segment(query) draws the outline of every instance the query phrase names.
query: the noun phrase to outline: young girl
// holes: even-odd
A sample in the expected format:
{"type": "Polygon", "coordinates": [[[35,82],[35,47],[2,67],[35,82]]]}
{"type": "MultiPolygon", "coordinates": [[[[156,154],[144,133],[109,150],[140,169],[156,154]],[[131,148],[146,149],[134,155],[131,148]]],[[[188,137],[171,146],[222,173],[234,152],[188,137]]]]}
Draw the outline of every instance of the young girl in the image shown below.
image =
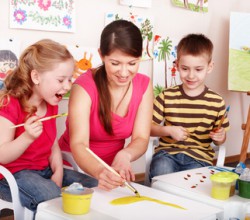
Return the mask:
{"type": "MultiPolygon", "coordinates": [[[[58,104],[62,97],[71,89],[71,80],[75,65],[73,57],[65,47],[51,40],[44,39],[28,47],[22,54],[19,60],[19,65],[5,78],[5,88],[0,93],[0,164],[8,168],[15,178],[19,188],[21,204],[31,210],[35,211],[40,202],[60,196],[62,186],[67,186],[74,182],[79,182],[83,185],[89,187],[97,185],[97,181],[90,177],[72,170],[63,170],[62,159],[56,136],[56,121],[53,119],[41,122],[38,119],[58,114],[58,104]],[[24,126],[12,128],[12,126],[24,123],[24,126]]],[[[5,179],[0,174],[0,197],[5,200],[11,201],[11,196],[9,187],[5,179]]]]}

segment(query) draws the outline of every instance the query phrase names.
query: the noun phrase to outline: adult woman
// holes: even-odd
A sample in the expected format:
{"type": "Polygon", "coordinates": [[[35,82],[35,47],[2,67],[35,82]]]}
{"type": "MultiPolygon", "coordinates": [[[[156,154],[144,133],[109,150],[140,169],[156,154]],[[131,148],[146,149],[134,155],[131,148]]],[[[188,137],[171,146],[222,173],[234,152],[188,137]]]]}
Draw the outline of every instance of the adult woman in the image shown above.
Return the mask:
{"type": "Polygon", "coordinates": [[[106,26],[102,32],[99,53],[104,64],[96,69],[90,70],[78,78],[72,87],[69,105],[69,115],[66,125],[67,129],[60,139],[59,144],[63,150],[69,150],[69,145],[75,160],[82,169],[99,180],[98,186],[103,189],[109,190],[119,186],[125,181],[135,180],[134,174],[131,168],[131,162],[137,159],[146,151],[149,138],[152,115],[153,92],[149,77],[142,74],[137,73],[142,53],[142,37],[140,31],[133,23],[123,20],[117,20],[106,26]],[[118,177],[107,170],[92,157],[86,150],[88,147],[120,174],[122,178],[118,177]],[[124,147],[125,139],[131,136],[131,141],[125,149],[124,147]]]}

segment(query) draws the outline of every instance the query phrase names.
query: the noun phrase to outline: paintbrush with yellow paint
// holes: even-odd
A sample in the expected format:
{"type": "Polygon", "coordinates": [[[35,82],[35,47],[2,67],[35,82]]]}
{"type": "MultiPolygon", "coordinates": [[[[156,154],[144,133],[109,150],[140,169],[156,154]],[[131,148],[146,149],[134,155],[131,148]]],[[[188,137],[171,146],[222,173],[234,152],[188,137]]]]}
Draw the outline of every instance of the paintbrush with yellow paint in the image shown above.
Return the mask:
{"type": "MultiPolygon", "coordinates": [[[[99,162],[107,169],[114,174],[120,177],[121,177],[119,173],[116,171],[110,166],[106,163],[100,158],[92,151],[88,148],[85,149],[99,162]]],[[[136,189],[129,183],[126,180],[124,183],[125,186],[135,193],[136,196],[140,197],[140,195],[136,189]]]]}
{"type": "MultiPolygon", "coordinates": [[[[66,116],[69,114],[67,113],[61,113],[63,114],[59,114],[55,115],[42,118],[37,120],[38,121],[44,121],[49,120],[54,118],[63,117],[61,116],[66,116]]],[[[9,127],[11,128],[15,128],[19,127],[24,126],[24,123],[16,125],[9,127]]]]}

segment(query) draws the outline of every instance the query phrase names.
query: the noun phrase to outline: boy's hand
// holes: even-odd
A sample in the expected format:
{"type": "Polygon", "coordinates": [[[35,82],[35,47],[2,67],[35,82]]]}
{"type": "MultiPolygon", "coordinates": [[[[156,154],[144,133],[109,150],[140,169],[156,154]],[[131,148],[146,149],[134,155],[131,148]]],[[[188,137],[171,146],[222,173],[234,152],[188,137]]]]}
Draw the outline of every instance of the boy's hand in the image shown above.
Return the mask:
{"type": "Polygon", "coordinates": [[[177,141],[182,141],[186,140],[189,136],[189,132],[184,127],[180,126],[171,126],[171,132],[170,134],[173,139],[177,141]]]}
{"type": "Polygon", "coordinates": [[[224,129],[225,128],[221,128],[214,131],[211,131],[210,134],[211,139],[216,143],[220,144],[224,143],[224,142],[226,138],[226,133],[224,129]]]}

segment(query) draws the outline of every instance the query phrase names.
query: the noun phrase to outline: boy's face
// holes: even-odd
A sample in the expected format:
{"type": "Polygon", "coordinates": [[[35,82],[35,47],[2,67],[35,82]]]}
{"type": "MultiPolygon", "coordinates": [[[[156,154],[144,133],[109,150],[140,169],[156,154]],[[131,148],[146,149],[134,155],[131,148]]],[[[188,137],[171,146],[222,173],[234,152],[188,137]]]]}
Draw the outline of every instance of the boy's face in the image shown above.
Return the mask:
{"type": "Polygon", "coordinates": [[[209,64],[209,60],[208,55],[205,54],[196,56],[190,55],[182,55],[177,62],[177,68],[179,72],[181,80],[183,83],[183,88],[186,94],[190,96],[196,96],[200,94],[204,91],[205,83],[205,79],[207,75],[208,74],[212,71],[213,67],[213,63],[211,60],[209,64]]]}

